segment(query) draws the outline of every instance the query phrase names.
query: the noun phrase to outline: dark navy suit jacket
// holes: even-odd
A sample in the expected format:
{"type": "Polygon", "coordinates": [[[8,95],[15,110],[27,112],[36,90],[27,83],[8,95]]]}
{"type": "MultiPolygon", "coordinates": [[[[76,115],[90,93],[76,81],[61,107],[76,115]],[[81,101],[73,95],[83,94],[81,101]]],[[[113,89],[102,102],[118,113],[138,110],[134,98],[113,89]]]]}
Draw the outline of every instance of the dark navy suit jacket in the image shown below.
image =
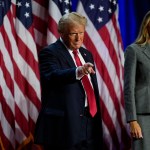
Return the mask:
{"type": "MultiPolygon", "coordinates": [[[[35,132],[35,143],[48,143],[52,145],[56,145],[57,144],[68,147],[78,143],[82,140],[85,140],[78,136],[82,130],[81,125],[82,115],[84,110],[85,98],[85,93],[80,80],[76,80],[76,67],[73,60],[68,51],[61,41],[57,40],[56,42],[50,45],[42,50],[39,55],[39,60],[41,81],[42,93],[42,108],[37,121],[35,132]]],[[[94,118],[95,122],[95,129],[94,127],[95,136],[97,139],[99,147],[101,147],[102,141],[102,126],[100,110],[100,99],[99,95],[97,82],[95,73],[94,75],[91,75],[91,80],[93,85],[96,98],[97,107],[98,111],[94,118]]],[[[83,48],[78,49],[86,62],[90,62],[94,64],[93,58],[90,52],[83,48]]]]}

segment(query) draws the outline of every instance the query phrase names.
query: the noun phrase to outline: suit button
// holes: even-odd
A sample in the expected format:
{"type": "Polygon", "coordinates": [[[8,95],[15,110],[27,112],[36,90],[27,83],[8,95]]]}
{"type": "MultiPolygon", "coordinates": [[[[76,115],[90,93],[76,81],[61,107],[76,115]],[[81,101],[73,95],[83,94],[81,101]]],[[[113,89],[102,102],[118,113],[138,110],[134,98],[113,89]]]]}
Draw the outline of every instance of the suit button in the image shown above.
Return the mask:
{"type": "Polygon", "coordinates": [[[83,117],[83,114],[80,114],[80,117],[83,117]]]}

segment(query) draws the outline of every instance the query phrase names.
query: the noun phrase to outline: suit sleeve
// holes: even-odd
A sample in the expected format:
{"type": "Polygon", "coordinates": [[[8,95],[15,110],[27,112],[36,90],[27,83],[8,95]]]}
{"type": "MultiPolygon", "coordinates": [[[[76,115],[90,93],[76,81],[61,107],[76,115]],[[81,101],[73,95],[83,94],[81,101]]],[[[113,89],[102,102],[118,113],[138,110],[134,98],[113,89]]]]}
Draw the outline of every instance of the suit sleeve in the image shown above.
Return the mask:
{"type": "Polygon", "coordinates": [[[131,46],[127,47],[125,54],[125,58],[124,71],[124,93],[125,105],[125,109],[127,122],[129,122],[133,120],[137,120],[136,116],[136,112],[135,95],[135,89],[136,73],[137,57],[135,49],[131,46]]]}
{"type": "Polygon", "coordinates": [[[64,58],[58,55],[56,50],[56,53],[55,50],[51,50],[48,48],[46,48],[42,50],[41,51],[39,54],[39,63],[41,79],[44,79],[45,81],[49,81],[61,84],[65,83],[69,83],[77,81],[76,80],[76,75],[75,70],[76,72],[76,67],[72,68],[69,68],[65,60],[64,62],[64,58]]]}

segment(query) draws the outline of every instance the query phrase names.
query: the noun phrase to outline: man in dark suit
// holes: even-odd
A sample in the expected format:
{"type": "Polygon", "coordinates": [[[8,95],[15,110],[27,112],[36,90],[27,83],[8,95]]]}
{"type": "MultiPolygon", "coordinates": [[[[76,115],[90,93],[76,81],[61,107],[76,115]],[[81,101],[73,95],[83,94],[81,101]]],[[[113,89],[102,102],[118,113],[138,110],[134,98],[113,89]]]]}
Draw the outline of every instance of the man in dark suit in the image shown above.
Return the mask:
{"type": "Polygon", "coordinates": [[[61,18],[58,24],[58,30],[60,34],[60,38],[54,43],[45,48],[41,51],[39,55],[40,73],[41,77],[42,97],[42,108],[37,121],[35,133],[35,143],[42,144],[45,150],[102,150],[102,125],[100,109],[100,100],[96,76],[94,69],[94,61],[91,53],[87,50],[81,46],[83,42],[86,23],[86,18],[77,13],[73,12],[65,15],[61,18]]]}

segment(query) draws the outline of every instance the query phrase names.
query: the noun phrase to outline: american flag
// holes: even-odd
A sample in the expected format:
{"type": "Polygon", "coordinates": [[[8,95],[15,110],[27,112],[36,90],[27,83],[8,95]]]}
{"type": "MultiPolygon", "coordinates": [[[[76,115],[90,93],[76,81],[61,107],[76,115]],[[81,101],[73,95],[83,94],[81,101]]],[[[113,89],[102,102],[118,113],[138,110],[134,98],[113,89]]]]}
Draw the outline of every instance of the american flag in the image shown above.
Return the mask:
{"type": "Polygon", "coordinates": [[[31,0],[0,0],[0,42],[1,40],[0,49],[0,149],[5,150],[22,149],[30,143],[33,143],[33,135],[35,123],[37,118],[40,107],[40,87],[39,76],[38,63],[37,50],[34,38],[33,26],[32,9],[31,0]]]}
{"type": "Polygon", "coordinates": [[[59,36],[57,29],[57,24],[60,18],[66,13],[70,12],[71,10],[71,1],[69,0],[51,0],[47,1],[39,0],[33,0],[33,8],[34,20],[34,24],[35,38],[38,49],[39,50],[44,46],[48,44],[50,44],[56,41],[56,40],[59,36]]]}
{"type": "MultiPolygon", "coordinates": [[[[62,15],[71,11],[71,6],[72,4],[70,0],[4,0],[0,0],[0,42],[1,40],[0,49],[0,150],[21,149],[33,140],[32,134],[40,106],[40,89],[38,67],[37,50],[39,51],[42,47],[55,41],[59,36],[57,29],[57,24],[62,15]]],[[[87,17],[88,23],[85,35],[84,46],[92,52],[95,59],[99,88],[102,113],[104,137],[105,150],[128,150],[130,146],[129,137],[125,118],[123,96],[123,63],[124,63],[122,42],[118,22],[118,5],[116,0],[79,0],[77,10],[78,12],[87,17]]]]}
{"type": "Polygon", "coordinates": [[[57,24],[62,15],[63,15],[71,11],[71,1],[69,0],[53,0],[49,1],[49,16],[48,20],[49,18],[48,22],[49,20],[48,28],[49,26],[48,30],[47,39],[47,43],[52,43],[56,41],[56,40],[59,36],[59,35],[57,31],[57,24]]]}
{"type": "MultiPolygon", "coordinates": [[[[102,112],[104,139],[105,150],[130,150],[130,138],[128,132],[128,127],[126,123],[125,116],[124,108],[123,89],[123,65],[124,63],[123,48],[118,21],[118,4],[117,0],[78,0],[77,11],[88,18],[88,23],[85,35],[84,46],[92,52],[94,57],[97,70],[97,77],[99,86],[100,98],[102,112]]],[[[41,0],[35,0],[34,2],[37,9],[33,9],[33,12],[37,21],[41,23],[45,27],[46,22],[48,22],[47,31],[43,34],[41,30],[39,30],[38,25],[35,24],[35,30],[38,36],[42,41],[46,41],[47,45],[53,42],[59,37],[57,30],[57,24],[62,15],[72,10],[70,7],[74,1],[64,0],[51,0],[46,5],[45,2],[41,0]],[[43,10],[39,11],[36,10],[43,10]]],[[[41,43],[41,47],[43,43],[37,40],[37,43],[41,43]]]]}
{"type": "Polygon", "coordinates": [[[77,11],[88,18],[88,24],[86,30],[84,45],[88,49],[93,53],[97,70],[97,75],[99,88],[102,113],[104,138],[104,142],[105,150],[126,150],[130,149],[130,139],[125,118],[124,106],[123,93],[123,65],[124,61],[122,41],[121,38],[118,21],[118,7],[117,0],[80,0],[78,6],[77,11]]]}

